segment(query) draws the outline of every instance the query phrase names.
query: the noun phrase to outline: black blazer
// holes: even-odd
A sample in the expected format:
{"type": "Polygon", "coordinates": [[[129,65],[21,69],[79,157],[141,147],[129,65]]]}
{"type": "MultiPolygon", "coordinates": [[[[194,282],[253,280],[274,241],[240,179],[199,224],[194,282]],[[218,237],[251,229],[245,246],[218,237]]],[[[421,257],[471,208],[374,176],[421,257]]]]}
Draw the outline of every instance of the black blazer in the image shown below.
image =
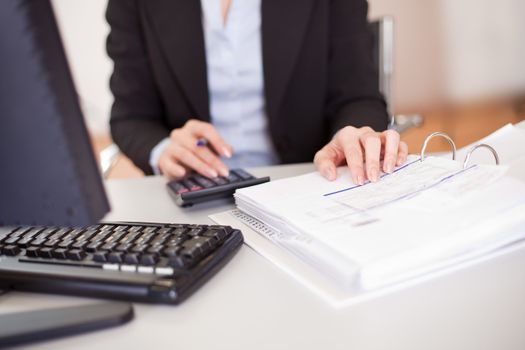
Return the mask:
{"type": "MultiPolygon", "coordinates": [[[[347,125],[359,127],[368,125],[377,130],[385,129],[388,122],[385,102],[378,90],[377,70],[372,61],[372,40],[367,28],[367,15],[368,5],[366,0],[262,0],[262,46],[266,107],[271,137],[283,163],[311,161],[314,155],[336,131],[347,125]]],[[[210,120],[206,59],[199,0],[109,0],[106,16],[111,27],[106,50],[115,63],[110,85],[115,99],[111,112],[111,130],[113,139],[127,156],[147,174],[151,174],[149,160],[151,149],[174,129],[183,126],[188,119],[210,120]]]]}

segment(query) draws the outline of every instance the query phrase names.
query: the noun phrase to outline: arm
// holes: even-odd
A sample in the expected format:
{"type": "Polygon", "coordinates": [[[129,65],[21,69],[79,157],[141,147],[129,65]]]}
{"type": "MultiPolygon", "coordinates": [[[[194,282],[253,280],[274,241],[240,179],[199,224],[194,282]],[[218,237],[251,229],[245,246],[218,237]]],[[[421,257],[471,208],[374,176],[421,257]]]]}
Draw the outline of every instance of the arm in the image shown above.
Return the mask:
{"type": "Polygon", "coordinates": [[[330,50],[328,80],[327,114],[329,119],[329,125],[332,135],[344,127],[350,125],[358,128],[368,126],[377,131],[385,130],[388,124],[388,115],[385,102],[379,91],[378,73],[372,59],[372,38],[368,28],[367,16],[368,4],[366,0],[332,0],[330,11],[330,50]]]}
{"type": "Polygon", "coordinates": [[[163,105],[155,85],[141,31],[141,24],[135,0],[109,0],[106,17],[111,29],[110,33],[107,39],[107,50],[108,54],[114,62],[114,69],[110,82],[110,88],[114,96],[114,101],[111,111],[110,125],[113,139],[122,151],[139,167],[147,174],[151,174],[152,170],[149,163],[151,150],[162,140],[169,136],[170,130],[162,121],[163,105]]]}
{"type": "Polygon", "coordinates": [[[366,0],[331,0],[330,17],[330,42],[327,108],[327,115],[331,132],[334,136],[331,141],[316,154],[314,163],[323,176],[330,180],[336,179],[336,167],[346,163],[350,169],[353,182],[362,185],[366,179],[377,182],[381,170],[388,173],[392,172],[395,166],[399,166],[406,160],[408,149],[406,143],[400,141],[400,137],[397,132],[390,130],[380,132],[376,130],[385,130],[388,123],[388,115],[385,102],[379,91],[377,71],[373,64],[371,38],[367,25],[367,17],[368,5],[366,0]],[[381,169],[381,159],[384,163],[381,169]]]}

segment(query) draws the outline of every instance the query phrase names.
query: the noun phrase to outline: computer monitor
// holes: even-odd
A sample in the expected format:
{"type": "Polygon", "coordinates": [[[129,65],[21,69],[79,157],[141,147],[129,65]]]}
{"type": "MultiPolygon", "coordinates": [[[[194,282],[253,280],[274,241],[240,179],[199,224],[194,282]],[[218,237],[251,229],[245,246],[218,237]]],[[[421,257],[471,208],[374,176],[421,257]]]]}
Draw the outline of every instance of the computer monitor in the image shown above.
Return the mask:
{"type": "Polygon", "coordinates": [[[27,225],[80,226],[96,223],[110,210],[82,114],[51,5],[48,0],[1,0],[0,5],[0,226],[27,225]]]}

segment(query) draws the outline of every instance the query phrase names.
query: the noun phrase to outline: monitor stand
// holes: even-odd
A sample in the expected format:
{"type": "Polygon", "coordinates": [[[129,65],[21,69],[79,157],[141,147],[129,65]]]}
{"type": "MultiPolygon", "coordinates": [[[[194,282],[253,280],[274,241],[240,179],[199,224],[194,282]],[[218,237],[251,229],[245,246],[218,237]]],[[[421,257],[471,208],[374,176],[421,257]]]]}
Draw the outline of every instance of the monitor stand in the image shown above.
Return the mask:
{"type": "MultiPolygon", "coordinates": [[[[134,315],[131,303],[115,302],[100,302],[95,304],[47,309],[16,313],[12,313],[0,315],[0,348],[78,334],[107,328],[122,325],[132,320],[134,315]]],[[[0,295],[7,291],[0,291],[0,295]]]]}

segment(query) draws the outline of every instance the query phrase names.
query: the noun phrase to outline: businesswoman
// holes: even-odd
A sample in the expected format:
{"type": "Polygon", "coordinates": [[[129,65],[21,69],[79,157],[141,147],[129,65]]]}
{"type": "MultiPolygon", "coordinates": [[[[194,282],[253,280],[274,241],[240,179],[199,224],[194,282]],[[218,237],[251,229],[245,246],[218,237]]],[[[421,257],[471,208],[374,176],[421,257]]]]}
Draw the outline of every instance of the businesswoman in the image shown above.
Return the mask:
{"type": "Polygon", "coordinates": [[[107,18],[111,28],[106,48],[115,65],[110,85],[115,99],[111,114],[111,128],[113,139],[125,154],[147,174],[159,172],[169,177],[181,177],[191,169],[209,177],[228,174],[228,167],[243,167],[309,161],[313,159],[318,170],[328,179],[335,179],[337,165],[348,164],[354,182],[363,183],[367,178],[376,182],[381,169],[388,172],[406,160],[407,148],[395,131],[385,131],[388,119],[385,103],[378,90],[377,73],[372,62],[372,44],[367,28],[367,0],[109,0],[107,18]]]}

